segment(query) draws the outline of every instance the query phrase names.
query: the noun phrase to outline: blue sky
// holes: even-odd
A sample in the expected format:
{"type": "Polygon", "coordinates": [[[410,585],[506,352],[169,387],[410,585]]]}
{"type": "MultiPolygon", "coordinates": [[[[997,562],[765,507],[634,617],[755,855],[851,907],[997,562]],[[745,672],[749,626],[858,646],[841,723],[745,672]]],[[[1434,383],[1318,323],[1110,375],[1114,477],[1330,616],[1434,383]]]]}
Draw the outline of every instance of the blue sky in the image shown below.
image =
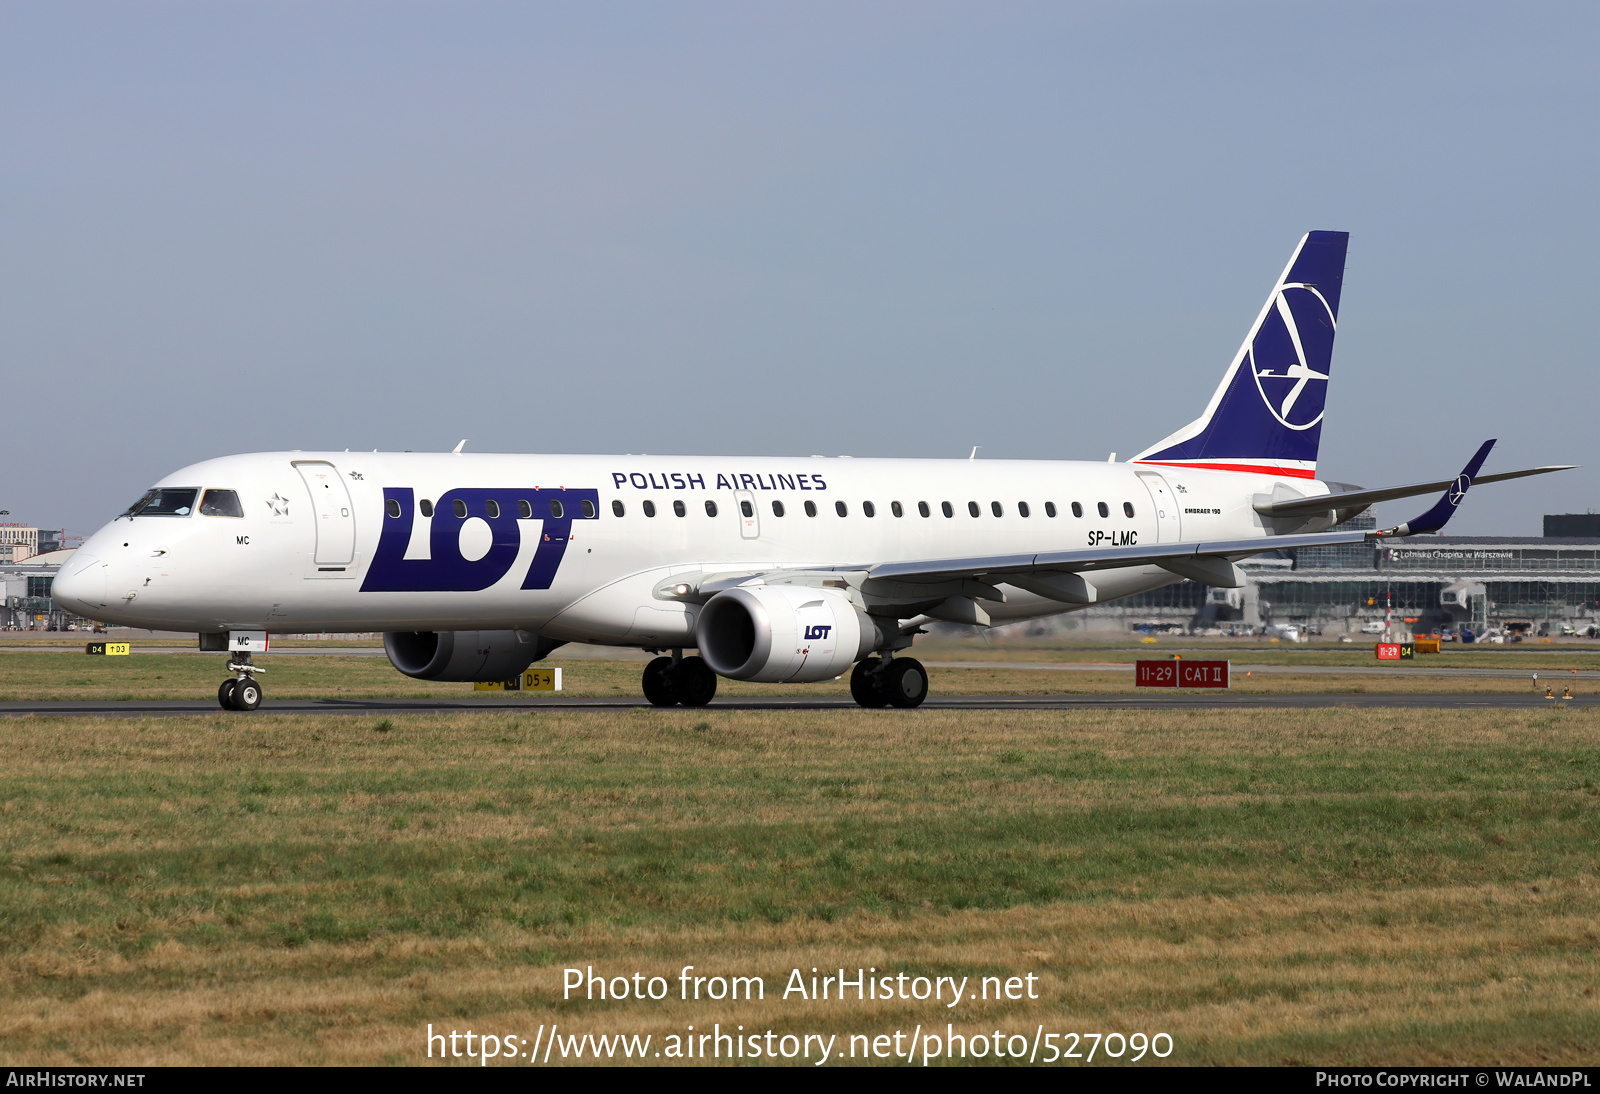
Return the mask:
{"type": "Polygon", "coordinates": [[[1320,458],[1323,476],[1372,486],[1452,475],[1483,437],[1502,438],[1488,469],[1572,461],[1584,470],[1475,492],[1452,532],[1537,535],[1540,513],[1600,508],[1595,322],[1600,291],[1600,136],[1596,71],[1600,8],[1592,4],[456,4],[0,4],[0,366],[10,382],[8,518],[88,532],[179,465],[232,451],[333,448],[537,451],[964,456],[1100,459],[1131,455],[1200,411],[1300,234],[1316,227],[1353,233],[1320,458]]]}

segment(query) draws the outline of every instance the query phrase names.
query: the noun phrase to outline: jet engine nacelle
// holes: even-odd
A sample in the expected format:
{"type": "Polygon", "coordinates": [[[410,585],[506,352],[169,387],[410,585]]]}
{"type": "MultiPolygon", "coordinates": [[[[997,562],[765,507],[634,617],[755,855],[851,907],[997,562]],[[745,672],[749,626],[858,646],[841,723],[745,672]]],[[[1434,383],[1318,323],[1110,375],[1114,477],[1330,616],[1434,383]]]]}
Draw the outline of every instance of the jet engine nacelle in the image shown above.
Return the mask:
{"type": "Polygon", "coordinates": [[[762,585],[730,589],[713,596],[702,608],[696,630],[699,653],[716,673],[729,678],[762,682],[814,682],[838,677],[880,644],[877,628],[843,593],[830,589],[788,585],[762,585]]]}
{"type": "Polygon", "coordinates": [[[386,655],[397,670],[414,678],[442,681],[496,681],[516,678],[534,661],[543,657],[558,644],[526,631],[498,630],[492,631],[418,632],[391,632],[383,634],[386,655]]]}

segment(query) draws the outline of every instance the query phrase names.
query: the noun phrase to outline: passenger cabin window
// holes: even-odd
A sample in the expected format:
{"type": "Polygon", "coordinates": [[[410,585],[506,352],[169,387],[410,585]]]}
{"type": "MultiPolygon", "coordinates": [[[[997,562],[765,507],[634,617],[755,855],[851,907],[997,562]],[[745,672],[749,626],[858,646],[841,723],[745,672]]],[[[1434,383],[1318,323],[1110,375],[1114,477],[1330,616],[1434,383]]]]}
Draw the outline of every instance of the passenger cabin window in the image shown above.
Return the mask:
{"type": "Polygon", "coordinates": [[[926,518],[930,517],[931,513],[929,505],[924,501],[920,501],[918,504],[918,509],[920,516],[926,518]]]}
{"type": "Polygon", "coordinates": [[[1027,519],[1030,515],[1030,507],[1026,501],[1019,502],[1017,507],[1019,516],[1027,519]]]}
{"type": "Polygon", "coordinates": [[[1075,501],[1071,503],[1071,510],[1074,517],[1078,518],[1082,518],[1083,514],[1083,510],[1081,504],[1075,501]]]}
{"type": "MultiPolygon", "coordinates": [[[[236,490],[208,489],[203,496],[200,508],[200,515],[242,518],[244,514],[236,490]]],[[[398,502],[394,505],[398,508],[398,502]]]]}
{"type": "Polygon", "coordinates": [[[783,517],[785,514],[785,507],[781,500],[774,499],[772,502],[772,512],[775,517],[783,517]]]}
{"type": "Polygon", "coordinates": [[[1003,516],[1003,506],[997,501],[991,501],[991,511],[994,516],[998,518],[1003,516]]]}
{"type": "Polygon", "coordinates": [[[620,518],[625,516],[625,508],[624,503],[619,500],[614,500],[611,504],[611,508],[614,516],[620,518]]]}
{"type": "Polygon", "coordinates": [[[434,511],[433,503],[427,499],[422,499],[419,504],[419,511],[424,518],[432,518],[434,511]]]}
{"type": "Polygon", "coordinates": [[[807,499],[804,503],[804,508],[805,514],[809,517],[816,517],[818,511],[814,502],[807,499]]]}
{"type": "Polygon", "coordinates": [[[975,518],[979,517],[980,513],[979,505],[974,501],[970,501],[966,504],[971,517],[975,518]]]}
{"type": "Polygon", "coordinates": [[[848,506],[842,501],[836,501],[834,506],[837,515],[842,518],[848,516],[848,506]]]}
{"type": "Polygon", "coordinates": [[[156,488],[150,490],[130,507],[123,515],[131,517],[146,516],[190,516],[199,490],[192,488],[156,488]]]}
{"type": "Polygon", "coordinates": [[[455,499],[452,503],[452,508],[455,515],[458,519],[464,519],[468,516],[467,506],[464,500],[460,499],[455,499]]]}
{"type": "Polygon", "coordinates": [[[519,499],[517,505],[519,518],[524,519],[531,519],[533,514],[531,503],[525,499],[519,499]]]}
{"type": "Polygon", "coordinates": [[[561,501],[557,499],[551,499],[548,505],[551,517],[559,519],[564,516],[564,507],[561,501]]]}
{"type": "Polygon", "coordinates": [[[869,518],[875,517],[876,510],[874,503],[870,501],[863,501],[862,508],[863,515],[869,518]]]}
{"type": "Polygon", "coordinates": [[[675,515],[681,518],[686,516],[687,510],[685,504],[682,500],[673,500],[672,507],[675,515]]]}
{"type": "Polygon", "coordinates": [[[714,518],[718,515],[718,508],[715,500],[707,499],[704,504],[707,516],[714,518]]]}
{"type": "Polygon", "coordinates": [[[656,507],[653,501],[649,500],[642,501],[642,511],[647,518],[653,518],[656,514],[656,507]]]}
{"type": "Polygon", "coordinates": [[[752,503],[747,500],[741,500],[739,504],[742,516],[746,518],[752,518],[754,515],[754,509],[752,503]]]}
{"type": "Polygon", "coordinates": [[[1129,502],[1123,502],[1123,509],[1126,516],[1130,519],[1134,517],[1134,506],[1129,502]]]}
{"type": "Polygon", "coordinates": [[[954,512],[952,504],[947,501],[941,503],[941,511],[946,518],[953,518],[954,512]]]}
{"type": "Polygon", "coordinates": [[[897,501],[893,501],[891,504],[891,511],[893,515],[898,518],[903,517],[904,513],[901,503],[897,501]]]}
{"type": "Polygon", "coordinates": [[[580,502],[580,510],[584,519],[594,519],[596,516],[596,509],[594,503],[588,499],[582,499],[580,502]]]}
{"type": "Polygon", "coordinates": [[[1057,515],[1057,508],[1054,502],[1045,502],[1045,508],[1046,516],[1049,518],[1055,518],[1057,515]]]}
{"type": "Polygon", "coordinates": [[[1109,509],[1107,503],[1103,502],[1097,503],[1097,510],[1100,517],[1105,518],[1109,516],[1109,509]]]}
{"type": "Polygon", "coordinates": [[[498,519],[500,515],[500,509],[497,501],[493,499],[486,499],[485,504],[486,513],[489,519],[498,519]]]}
{"type": "Polygon", "coordinates": [[[399,501],[395,499],[389,499],[386,503],[386,509],[387,515],[391,518],[400,518],[402,511],[401,506],[399,501]]]}

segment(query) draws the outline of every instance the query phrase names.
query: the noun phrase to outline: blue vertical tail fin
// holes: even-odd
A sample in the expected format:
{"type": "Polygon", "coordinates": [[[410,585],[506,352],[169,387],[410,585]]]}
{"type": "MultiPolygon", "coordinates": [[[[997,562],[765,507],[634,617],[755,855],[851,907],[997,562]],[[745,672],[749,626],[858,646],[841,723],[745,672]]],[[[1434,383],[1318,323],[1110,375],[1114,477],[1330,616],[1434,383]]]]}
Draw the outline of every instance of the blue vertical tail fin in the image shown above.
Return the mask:
{"type": "Polygon", "coordinates": [[[1202,416],[1135,457],[1136,462],[1314,478],[1348,242],[1348,232],[1314,231],[1302,238],[1202,416]]]}

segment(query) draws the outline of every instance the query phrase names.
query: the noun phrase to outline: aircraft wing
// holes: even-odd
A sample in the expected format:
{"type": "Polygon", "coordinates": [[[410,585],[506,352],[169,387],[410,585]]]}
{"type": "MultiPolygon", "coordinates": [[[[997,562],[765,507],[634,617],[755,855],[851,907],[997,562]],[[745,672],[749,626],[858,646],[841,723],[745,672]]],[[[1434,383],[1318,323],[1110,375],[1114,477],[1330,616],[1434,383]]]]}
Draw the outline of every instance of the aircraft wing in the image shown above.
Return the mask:
{"type": "MultiPolygon", "coordinates": [[[[1363,508],[1379,502],[1429,494],[1452,486],[1458,480],[1452,479],[1383,488],[1356,490],[1324,495],[1260,503],[1254,506],[1256,511],[1267,517],[1301,516],[1336,509],[1363,508]]],[[[1481,484],[1555,472],[1574,468],[1578,465],[1551,465],[1521,470],[1474,477],[1472,483],[1481,484]]]]}
{"type": "MultiPolygon", "coordinates": [[[[998,584],[1009,584],[1067,604],[1091,604],[1099,598],[1093,585],[1080,575],[1104,569],[1155,566],[1208,585],[1237,588],[1245,584],[1245,577],[1235,564],[1239,559],[1266,552],[1303,547],[1354,544],[1441,530],[1450,519],[1473,483],[1497,478],[1475,476],[1495,443],[1492,439],[1482,444],[1457,477],[1429,486],[1445,490],[1432,507],[1414,520],[1383,530],[1274,535],[1227,540],[1191,541],[1029,553],[811,567],[805,569],[715,574],[693,585],[666,586],[659,592],[702,601],[720,591],[746,583],[852,585],[880,606],[921,603],[945,597],[1005,601],[998,584]]],[[[1326,497],[1303,500],[1327,508],[1326,497]]],[[[1502,478],[1534,473],[1530,471],[1497,476],[1502,478]]]]}
{"type": "Polygon", "coordinates": [[[910,562],[884,563],[870,567],[867,572],[872,578],[917,579],[943,579],[963,576],[1002,579],[1008,575],[1024,575],[1040,571],[1082,572],[1103,569],[1149,565],[1167,566],[1197,559],[1223,558],[1234,561],[1251,555],[1291,548],[1365,542],[1373,533],[1355,531],[1349,532],[1273,536],[1234,540],[1178,542],[1122,547],[1095,548],[1020,555],[982,556],[910,562]]]}
{"type": "Polygon", "coordinates": [[[741,571],[675,576],[655,591],[658,598],[705,603],[721,592],[743,585],[796,585],[858,589],[869,610],[906,616],[922,613],[957,622],[989,624],[988,612],[976,606],[976,601],[1006,602],[1007,596],[998,585],[1009,585],[1067,605],[1092,604],[1101,599],[1091,577],[1096,570],[1156,565],[1175,575],[1213,586],[1240,588],[1247,580],[1235,562],[1243,557],[1287,548],[1360,543],[1376,539],[1381,533],[1355,531],[1257,537],[1246,539],[1186,542],[1005,555],[963,557],[900,562],[829,565],[762,571],[741,571]]]}
{"type": "Polygon", "coordinates": [[[879,603],[912,603],[952,596],[964,596],[1003,602],[1006,596],[994,585],[1008,583],[1066,603],[1092,603],[1098,598],[1095,589],[1075,575],[1103,569],[1153,565],[1213,586],[1241,587],[1245,578],[1233,563],[1244,557],[1288,548],[1359,543],[1375,538],[1380,533],[1353,531],[1271,536],[1232,540],[1183,542],[1021,554],[964,557],[883,563],[855,563],[760,571],[749,570],[673,576],[655,592],[659,598],[703,602],[722,591],[746,584],[792,584],[859,588],[879,603]]]}

